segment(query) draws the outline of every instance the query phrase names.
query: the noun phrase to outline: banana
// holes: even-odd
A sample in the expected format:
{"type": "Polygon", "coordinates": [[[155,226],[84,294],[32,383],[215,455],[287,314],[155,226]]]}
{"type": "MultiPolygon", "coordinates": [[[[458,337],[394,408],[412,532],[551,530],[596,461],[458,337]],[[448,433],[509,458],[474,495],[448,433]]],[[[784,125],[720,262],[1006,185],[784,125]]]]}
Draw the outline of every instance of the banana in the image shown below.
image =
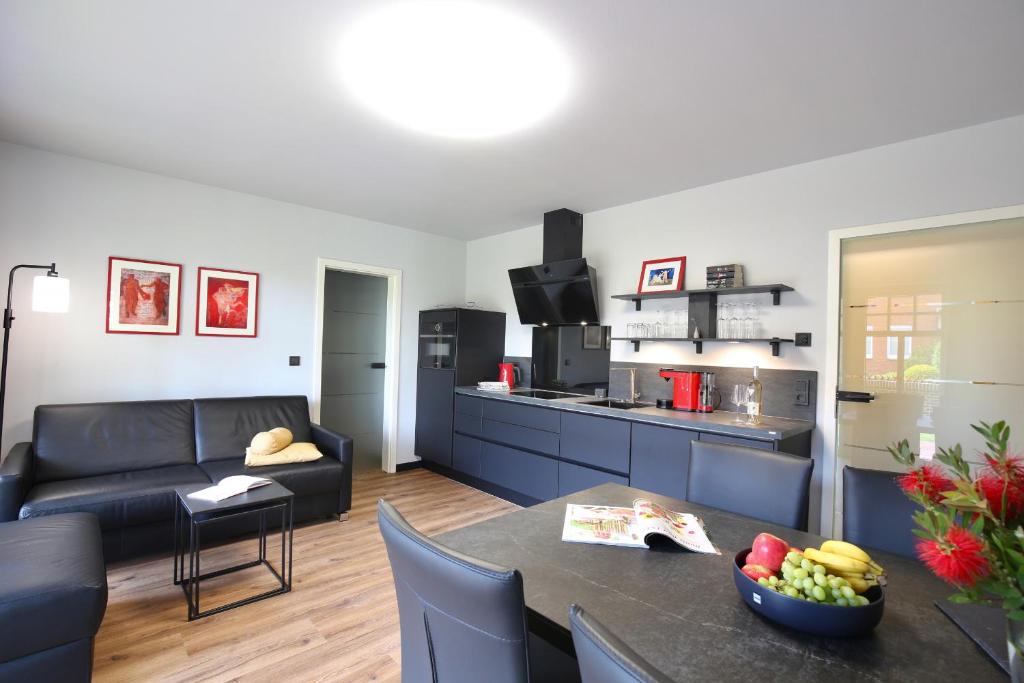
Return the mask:
{"type": "Polygon", "coordinates": [[[823,551],[813,548],[806,548],[803,555],[810,561],[824,566],[835,573],[865,574],[871,571],[871,566],[867,563],[860,560],[837,554],[823,551]]]}
{"type": "Polygon", "coordinates": [[[879,575],[884,574],[884,568],[873,560],[867,552],[855,545],[847,542],[835,540],[829,540],[822,543],[820,550],[826,552],[844,556],[861,561],[869,565],[874,574],[879,575]]]}
{"type": "Polygon", "coordinates": [[[849,576],[851,577],[844,577],[856,594],[861,594],[867,591],[872,584],[862,577],[849,576]]]}

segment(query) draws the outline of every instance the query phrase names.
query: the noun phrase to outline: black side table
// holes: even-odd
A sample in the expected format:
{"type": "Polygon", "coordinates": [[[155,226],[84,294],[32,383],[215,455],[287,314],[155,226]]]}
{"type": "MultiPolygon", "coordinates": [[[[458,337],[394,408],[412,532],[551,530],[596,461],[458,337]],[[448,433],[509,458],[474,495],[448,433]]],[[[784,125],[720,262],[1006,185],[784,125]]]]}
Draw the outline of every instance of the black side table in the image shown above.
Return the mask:
{"type": "Polygon", "coordinates": [[[193,485],[175,488],[176,498],[174,521],[174,556],[173,579],[174,585],[181,585],[188,604],[188,621],[194,620],[291,591],[294,517],[294,496],[292,492],[276,482],[218,502],[211,502],[188,497],[189,493],[204,489],[206,485],[193,485]],[[205,574],[200,572],[200,555],[203,528],[225,520],[258,514],[258,554],[256,559],[205,574]],[[200,610],[200,581],[257,566],[263,564],[278,580],[280,587],[204,611],[200,610]],[[280,571],[271,564],[267,556],[267,515],[280,512],[281,544],[280,571]],[[186,552],[188,557],[188,570],[186,575],[186,552]]]}

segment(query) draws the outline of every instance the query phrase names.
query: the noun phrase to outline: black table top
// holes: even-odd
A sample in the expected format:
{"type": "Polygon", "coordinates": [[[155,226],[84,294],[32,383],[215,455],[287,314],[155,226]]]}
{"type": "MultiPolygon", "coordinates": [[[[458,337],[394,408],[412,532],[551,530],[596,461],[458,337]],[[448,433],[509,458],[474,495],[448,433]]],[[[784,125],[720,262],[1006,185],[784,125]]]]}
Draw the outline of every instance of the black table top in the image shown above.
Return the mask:
{"type": "Polygon", "coordinates": [[[778,535],[797,547],[818,546],[824,538],[616,484],[606,484],[440,535],[435,539],[452,549],[522,571],[531,624],[549,625],[567,636],[569,604],[579,603],[655,666],[674,679],[690,681],[919,681],[936,680],[1005,681],[1007,676],[934,606],[934,601],[944,599],[953,591],[913,560],[875,551],[871,555],[887,569],[889,580],[883,620],[871,635],[853,639],[822,638],[804,634],[765,620],[747,607],[734,586],[731,564],[736,553],[747,547],[762,530],[778,535]],[[706,555],[672,549],[661,551],[561,542],[566,503],[629,506],[636,497],[647,497],[671,509],[698,514],[722,555],[706,555]]]}
{"type": "Polygon", "coordinates": [[[239,510],[243,508],[255,508],[268,506],[293,497],[293,492],[277,482],[272,480],[271,484],[252,489],[244,493],[216,502],[212,502],[189,497],[188,494],[215,485],[211,483],[207,485],[199,484],[184,486],[175,488],[176,495],[191,516],[239,510]]]}

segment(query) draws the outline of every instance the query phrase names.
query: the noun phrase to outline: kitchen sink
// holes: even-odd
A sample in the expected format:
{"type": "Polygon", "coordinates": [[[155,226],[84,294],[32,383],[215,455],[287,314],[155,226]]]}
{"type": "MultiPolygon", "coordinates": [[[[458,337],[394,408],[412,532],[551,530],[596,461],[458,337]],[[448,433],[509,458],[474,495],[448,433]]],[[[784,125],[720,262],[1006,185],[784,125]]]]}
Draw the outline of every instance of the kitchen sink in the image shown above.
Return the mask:
{"type": "Polygon", "coordinates": [[[583,401],[579,401],[578,404],[599,406],[622,409],[632,409],[648,407],[646,404],[637,403],[615,399],[608,398],[604,399],[583,401]]]}

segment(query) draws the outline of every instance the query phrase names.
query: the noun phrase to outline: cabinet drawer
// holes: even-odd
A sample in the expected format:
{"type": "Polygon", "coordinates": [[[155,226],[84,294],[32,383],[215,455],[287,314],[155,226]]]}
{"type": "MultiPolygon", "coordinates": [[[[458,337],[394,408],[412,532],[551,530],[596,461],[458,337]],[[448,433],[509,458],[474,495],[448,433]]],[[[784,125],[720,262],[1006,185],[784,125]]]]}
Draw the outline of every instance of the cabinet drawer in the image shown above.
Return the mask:
{"type": "Polygon", "coordinates": [[[557,456],[559,452],[559,435],[555,433],[492,420],[485,418],[482,422],[482,436],[486,439],[496,441],[514,447],[557,456]]]}
{"type": "Polygon", "coordinates": [[[698,435],[694,432],[681,429],[663,427],[634,423],[631,437],[630,486],[648,491],[681,499],[686,498],[691,442],[698,435]]]}
{"type": "Polygon", "coordinates": [[[545,457],[490,443],[483,442],[481,453],[481,479],[542,501],[558,497],[558,472],[557,461],[545,457]]]}
{"type": "Polygon", "coordinates": [[[699,437],[699,441],[747,446],[764,450],[775,450],[774,446],[774,442],[738,437],[705,433],[701,433],[699,437]]]}
{"type": "Polygon", "coordinates": [[[598,467],[625,474],[629,473],[630,422],[563,411],[561,423],[560,446],[559,457],[585,465],[598,467]]]}
{"type": "Polygon", "coordinates": [[[459,434],[455,434],[453,440],[453,469],[480,478],[480,464],[482,441],[459,434]]]}
{"type": "Polygon", "coordinates": [[[629,480],[625,477],[602,471],[563,462],[559,462],[558,467],[558,497],[610,482],[629,486],[629,480]]]}
{"type": "Polygon", "coordinates": [[[482,409],[483,399],[457,394],[455,396],[455,412],[478,417],[482,416],[482,409]]]}
{"type": "Polygon", "coordinates": [[[482,431],[481,418],[478,416],[474,416],[463,413],[456,412],[454,415],[454,431],[473,436],[481,436],[482,431]]]}
{"type": "Polygon", "coordinates": [[[492,420],[556,433],[559,432],[559,419],[560,411],[498,400],[485,400],[483,403],[482,414],[484,418],[492,420]]]}

